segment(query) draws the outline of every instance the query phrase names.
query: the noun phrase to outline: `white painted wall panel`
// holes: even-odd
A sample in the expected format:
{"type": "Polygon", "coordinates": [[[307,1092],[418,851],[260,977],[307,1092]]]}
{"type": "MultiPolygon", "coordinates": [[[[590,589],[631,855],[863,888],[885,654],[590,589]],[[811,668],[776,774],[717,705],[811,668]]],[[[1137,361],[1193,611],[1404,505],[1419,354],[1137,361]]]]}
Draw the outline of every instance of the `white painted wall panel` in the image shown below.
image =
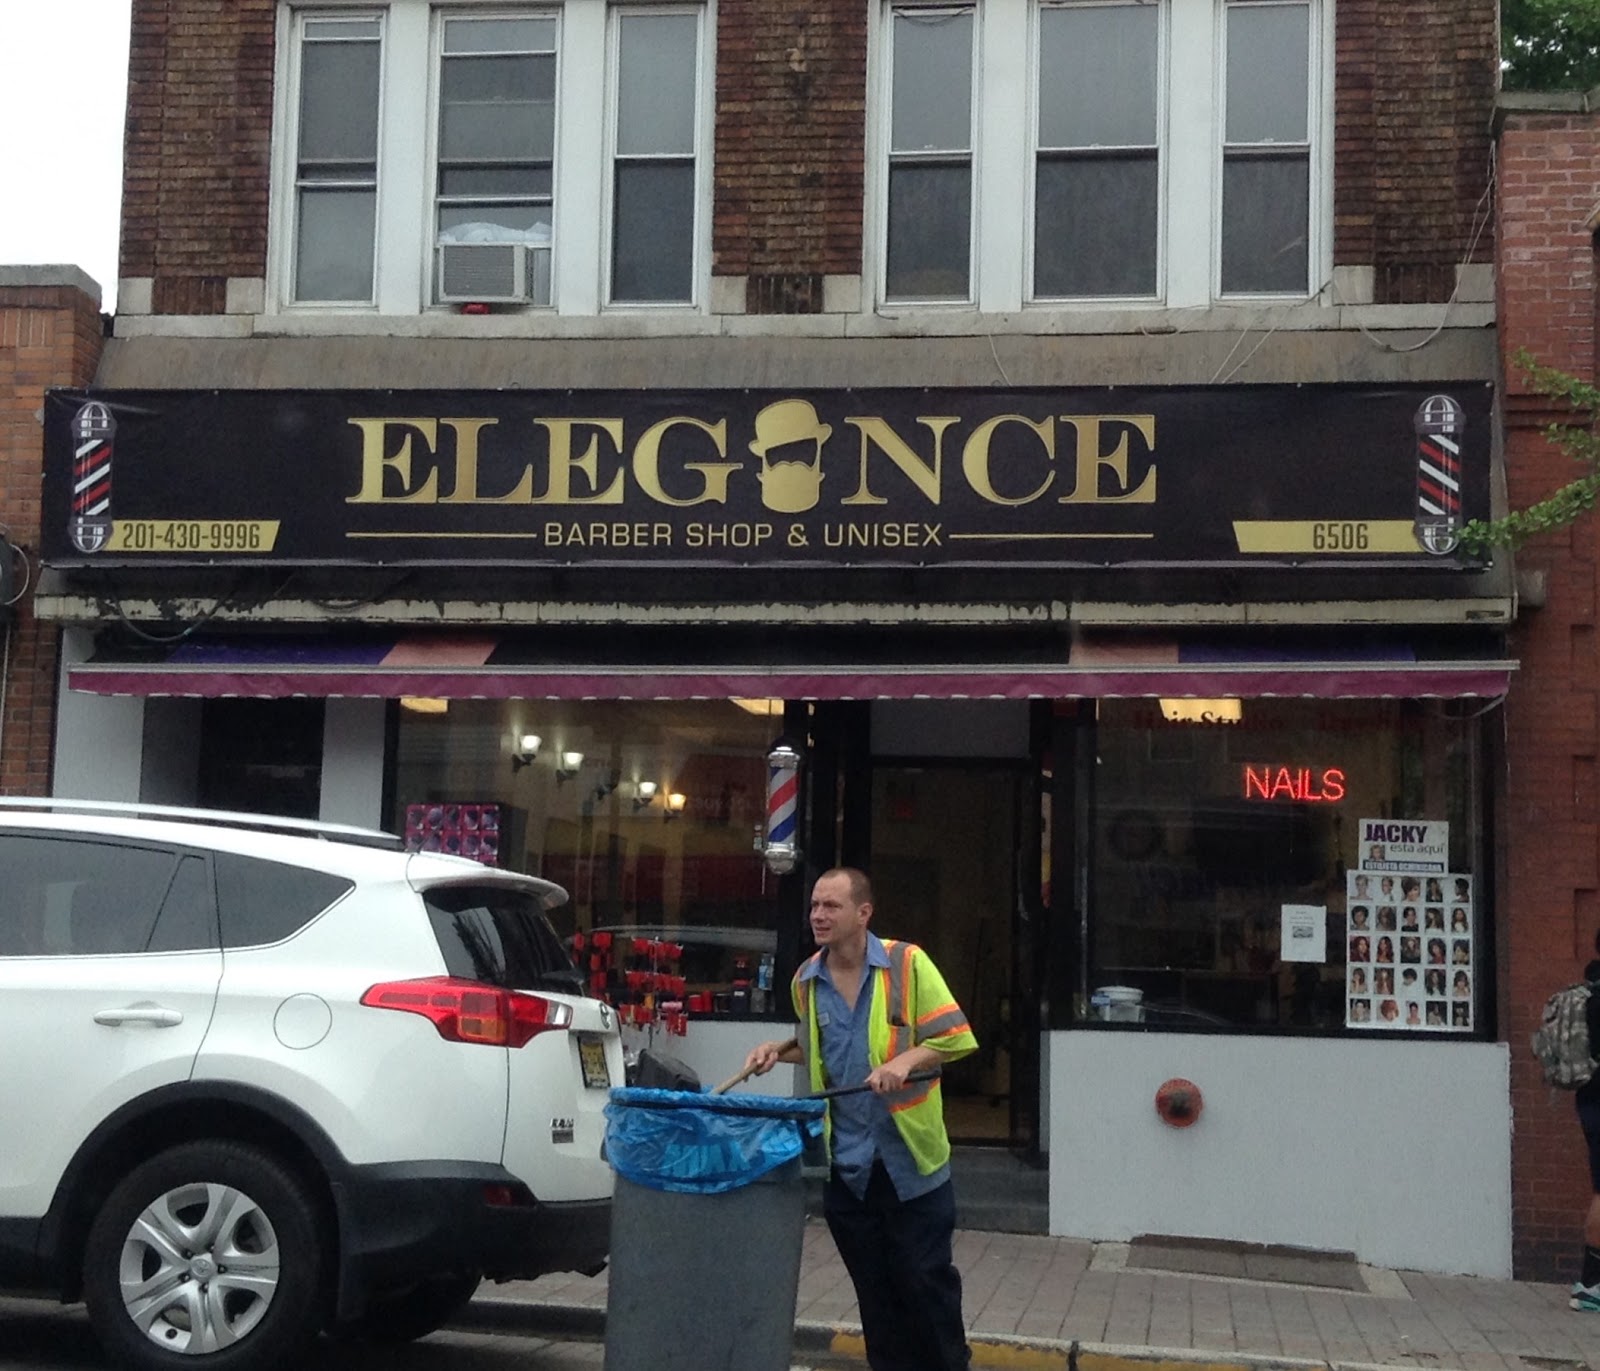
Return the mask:
{"type": "Polygon", "coordinates": [[[1511,1250],[1509,1057],[1506,1044],[1269,1038],[1080,1031],[1049,1034],[1050,1233],[1099,1240],[1126,1240],[1146,1232],[1354,1251],[1360,1261],[1379,1266],[1510,1278],[1511,1250]],[[1163,1124],[1153,1107],[1156,1089],[1170,1077],[1185,1077],[1201,1087],[1205,1108],[1197,1124],[1183,1130],[1163,1124]]]}

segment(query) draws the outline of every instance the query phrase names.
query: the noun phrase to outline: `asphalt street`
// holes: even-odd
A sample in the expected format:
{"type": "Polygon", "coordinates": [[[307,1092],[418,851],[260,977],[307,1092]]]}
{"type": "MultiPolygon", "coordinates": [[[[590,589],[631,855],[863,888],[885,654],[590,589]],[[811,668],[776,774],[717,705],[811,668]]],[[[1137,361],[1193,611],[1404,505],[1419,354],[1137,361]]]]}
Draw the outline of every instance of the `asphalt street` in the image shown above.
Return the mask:
{"type": "MultiPolygon", "coordinates": [[[[377,1347],[321,1341],[299,1371],[581,1371],[592,1371],[603,1366],[603,1346],[593,1342],[559,1342],[502,1331],[486,1332],[445,1330],[411,1345],[377,1347]]],[[[82,1307],[65,1307],[50,1301],[0,1297],[0,1367],[7,1371],[100,1371],[111,1366],[92,1334],[82,1307]]]]}
{"type": "MultiPolygon", "coordinates": [[[[560,1341],[518,1334],[509,1328],[484,1331],[446,1329],[410,1345],[380,1347],[322,1341],[297,1371],[595,1371],[604,1364],[604,1345],[593,1341],[560,1341]]],[[[111,1365],[93,1336],[81,1305],[65,1307],[51,1301],[0,1296],[0,1371],[106,1371],[111,1365]]],[[[791,1371],[823,1371],[827,1366],[856,1365],[860,1362],[810,1362],[795,1365],[791,1371]]]]}

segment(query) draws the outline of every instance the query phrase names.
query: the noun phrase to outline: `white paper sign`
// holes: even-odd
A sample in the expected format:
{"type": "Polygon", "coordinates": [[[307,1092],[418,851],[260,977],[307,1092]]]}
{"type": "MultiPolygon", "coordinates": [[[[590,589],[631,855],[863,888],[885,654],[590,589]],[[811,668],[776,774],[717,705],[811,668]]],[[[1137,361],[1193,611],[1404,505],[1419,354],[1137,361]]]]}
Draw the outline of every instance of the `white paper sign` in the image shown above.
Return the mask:
{"type": "Polygon", "coordinates": [[[1282,906],[1281,950],[1280,959],[1286,962],[1308,962],[1323,963],[1327,961],[1326,906],[1286,904],[1282,906]]]}
{"type": "Polygon", "coordinates": [[[1387,871],[1446,872],[1448,868],[1448,823],[1443,821],[1372,819],[1361,819],[1360,824],[1359,865],[1360,870],[1378,872],[1387,871]]]}

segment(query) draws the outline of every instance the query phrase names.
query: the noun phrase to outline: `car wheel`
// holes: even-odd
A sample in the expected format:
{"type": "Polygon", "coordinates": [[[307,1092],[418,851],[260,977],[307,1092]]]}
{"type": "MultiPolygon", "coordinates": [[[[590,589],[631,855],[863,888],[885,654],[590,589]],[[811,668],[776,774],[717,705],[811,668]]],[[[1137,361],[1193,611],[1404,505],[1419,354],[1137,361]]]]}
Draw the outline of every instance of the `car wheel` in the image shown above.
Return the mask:
{"type": "Polygon", "coordinates": [[[154,1371],[243,1371],[290,1366],[318,1330],[325,1301],[324,1256],[318,1233],[319,1210],[299,1177],[258,1147],[214,1140],[178,1146],[139,1165],[115,1187],[91,1224],[84,1256],[84,1293],[92,1325],[110,1354],[123,1365],[154,1371]]]}
{"type": "Polygon", "coordinates": [[[413,1341],[441,1328],[466,1306],[480,1285],[481,1277],[473,1274],[434,1277],[401,1291],[385,1292],[370,1299],[365,1313],[355,1321],[337,1326],[333,1331],[337,1336],[391,1344],[413,1341]]]}

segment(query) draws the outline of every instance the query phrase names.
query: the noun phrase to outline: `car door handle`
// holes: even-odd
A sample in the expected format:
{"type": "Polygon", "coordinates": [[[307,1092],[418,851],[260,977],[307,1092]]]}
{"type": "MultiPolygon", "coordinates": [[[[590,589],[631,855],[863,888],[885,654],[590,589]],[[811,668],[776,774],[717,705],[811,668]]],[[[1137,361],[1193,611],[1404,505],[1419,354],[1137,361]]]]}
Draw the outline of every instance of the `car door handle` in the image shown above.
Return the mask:
{"type": "Polygon", "coordinates": [[[134,1006],[123,1008],[98,1011],[93,1015],[95,1023],[106,1026],[119,1026],[129,1024],[147,1024],[154,1027],[169,1027],[181,1025],[184,1015],[178,1010],[156,1006],[134,1006]]]}

